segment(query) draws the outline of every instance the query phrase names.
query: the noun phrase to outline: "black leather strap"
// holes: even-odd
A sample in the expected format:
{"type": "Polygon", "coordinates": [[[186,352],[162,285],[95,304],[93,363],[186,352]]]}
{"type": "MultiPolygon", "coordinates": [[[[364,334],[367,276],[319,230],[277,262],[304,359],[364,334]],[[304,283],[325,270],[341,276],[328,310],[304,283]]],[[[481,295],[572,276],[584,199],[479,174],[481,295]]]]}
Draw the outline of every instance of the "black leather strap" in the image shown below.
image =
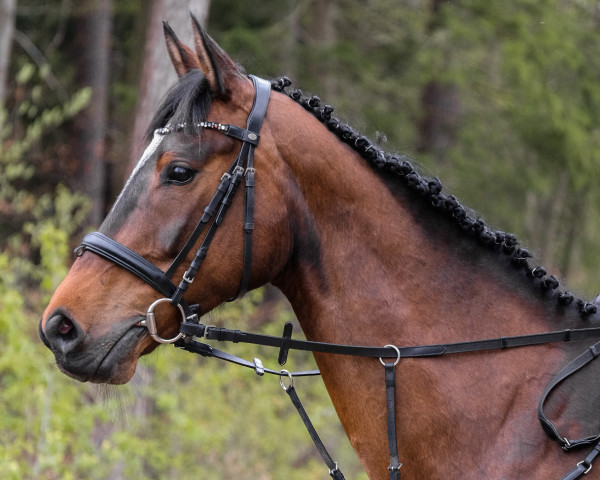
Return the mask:
{"type": "MultiPolygon", "coordinates": [[[[257,361],[251,362],[215,348],[207,344],[186,337],[185,339],[178,340],[174,345],[179,348],[203,356],[216,358],[241,366],[255,370],[260,377],[265,373],[280,376],[282,375],[281,371],[266,368],[262,366],[257,367],[257,361]]],[[[298,371],[289,373],[294,377],[315,376],[321,375],[319,370],[307,370],[305,371],[298,371]]]]}
{"type": "Polygon", "coordinates": [[[387,418],[388,440],[390,459],[390,464],[388,468],[390,480],[400,480],[401,476],[400,469],[402,465],[399,460],[397,445],[396,419],[395,380],[395,363],[384,363],[385,369],[386,401],[387,418]]]}
{"type": "Polygon", "coordinates": [[[293,324],[290,322],[286,322],[283,330],[282,337],[282,341],[279,352],[278,358],[278,362],[282,367],[287,362],[288,352],[289,354],[290,342],[293,328],[293,324]]]}
{"type": "Polygon", "coordinates": [[[190,265],[184,275],[176,290],[172,296],[171,301],[174,305],[181,302],[184,294],[189,286],[193,281],[207,254],[217,229],[221,224],[236,192],[242,180],[243,172],[242,168],[236,167],[233,172],[232,178],[228,185],[228,190],[222,198],[217,212],[205,236],[190,265]]]}
{"type": "Polygon", "coordinates": [[[326,448],[309,418],[299,398],[293,385],[289,385],[285,390],[299,414],[316,448],[329,469],[330,476],[336,480],[344,480],[344,477],[336,462],[332,459],[326,448]]]}
{"type": "Polygon", "coordinates": [[[240,285],[236,294],[231,300],[244,295],[247,291],[251,269],[252,247],[252,235],[254,227],[254,169],[253,164],[254,150],[259,140],[259,134],[269,101],[270,95],[270,83],[257,77],[250,76],[256,92],[245,130],[233,125],[224,125],[225,129],[217,130],[243,142],[237,157],[227,174],[232,179],[222,178],[221,183],[198,225],[169,268],[168,273],[172,275],[177,267],[187,255],[199,237],[218,202],[218,210],[195,256],[172,297],[172,303],[176,304],[182,301],[183,296],[198,272],[206,256],[217,229],[222,223],[240,184],[244,175],[246,193],[245,197],[244,230],[244,252],[242,272],[240,285]],[[227,189],[225,194],[221,194],[226,185],[227,189]]]}
{"type": "Polygon", "coordinates": [[[242,141],[253,145],[257,145],[259,140],[258,130],[253,130],[249,128],[245,129],[236,126],[234,125],[229,124],[225,125],[226,129],[221,131],[227,135],[242,141]]]}
{"type": "MultiPolygon", "coordinates": [[[[238,342],[276,347],[280,348],[285,345],[292,349],[317,352],[371,357],[376,358],[387,358],[396,356],[395,350],[389,347],[361,346],[329,343],[287,338],[207,326],[202,324],[183,322],[180,327],[180,331],[186,334],[205,338],[211,340],[238,342]]],[[[398,347],[402,358],[428,357],[488,350],[495,349],[503,349],[547,343],[589,338],[600,337],[600,328],[587,328],[513,337],[503,337],[478,341],[431,345],[398,347]]]]}
{"type": "Polygon", "coordinates": [[[116,264],[132,273],[147,283],[160,293],[166,297],[170,297],[176,289],[175,285],[166,277],[163,271],[147,260],[138,254],[116,241],[99,232],[93,232],[86,235],[82,241],[81,246],[77,248],[90,251],[116,264]]]}
{"type": "Polygon", "coordinates": [[[597,342],[573,360],[557,373],[547,386],[540,399],[538,406],[538,417],[545,432],[548,436],[559,444],[563,449],[568,450],[579,447],[589,445],[600,440],[600,433],[596,435],[586,437],[574,440],[569,440],[560,434],[554,424],[545,415],[543,409],[545,403],[550,393],[563,381],[581,369],[600,356],[600,342],[597,342]]]}
{"type": "Polygon", "coordinates": [[[588,473],[592,468],[593,463],[600,455],[600,440],[591,452],[587,456],[584,460],[579,462],[574,469],[565,476],[562,480],[576,480],[582,477],[588,473]]]}
{"type": "MultiPolygon", "coordinates": [[[[240,298],[247,292],[250,279],[253,241],[252,243],[252,236],[254,228],[254,191],[255,181],[254,158],[254,150],[257,144],[244,143],[247,148],[245,175],[245,191],[244,236],[244,253],[242,274],[239,288],[235,298],[240,298]]],[[[255,76],[249,75],[252,81],[256,92],[253,106],[247,121],[247,131],[256,132],[257,136],[262,126],[270,98],[271,86],[270,82],[255,76]]]]}
{"type": "Polygon", "coordinates": [[[216,214],[224,196],[229,189],[231,179],[232,167],[229,172],[223,175],[220,181],[216,191],[208,205],[205,208],[202,216],[191,234],[184,245],[175,258],[165,273],[168,278],[172,278],[176,270],[185,259],[199,238],[207,224],[216,214]]]}

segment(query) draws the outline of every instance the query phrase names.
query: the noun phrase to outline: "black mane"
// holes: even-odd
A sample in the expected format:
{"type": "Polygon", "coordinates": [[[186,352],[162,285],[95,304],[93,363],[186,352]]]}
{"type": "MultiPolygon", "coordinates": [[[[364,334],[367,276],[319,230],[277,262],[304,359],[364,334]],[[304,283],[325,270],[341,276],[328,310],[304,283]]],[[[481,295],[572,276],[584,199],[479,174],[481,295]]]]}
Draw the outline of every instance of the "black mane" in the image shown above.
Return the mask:
{"type": "MultiPolygon", "coordinates": [[[[562,306],[574,304],[583,318],[597,313],[597,306],[593,303],[585,302],[563,289],[555,276],[547,273],[545,268],[538,266],[532,267],[527,260],[533,257],[528,250],[521,248],[515,235],[490,228],[481,218],[476,218],[452,195],[444,194],[441,182],[436,178],[430,178],[420,175],[406,155],[386,152],[368,138],[333,116],[333,106],[323,105],[318,96],[305,97],[299,89],[286,90],[292,83],[286,76],[271,83],[273,90],[286,94],[318,119],[343,142],[355,150],[377,170],[393,174],[406,188],[412,194],[420,198],[445,216],[461,230],[489,250],[508,257],[513,265],[539,286],[542,291],[552,296],[562,306]]],[[[153,118],[146,132],[147,140],[151,139],[153,132],[168,125],[181,127],[188,134],[199,134],[199,123],[206,120],[211,104],[211,96],[208,83],[200,70],[193,70],[180,78],[167,94],[153,118]]]]}
{"type": "Polygon", "coordinates": [[[167,93],[149,125],[145,135],[147,141],[151,140],[154,130],[165,127],[169,124],[174,125],[184,125],[185,134],[199,134],[199,123],[206,120],[211,104],[211,96],[208,82],[200,70],[195,69],[180,77],[178,81],[167,93]]]}
{"type": "Polygon", "coordinates": [[[318,119],[343,142],[355,150],[376,169],[392,174],[402,182],[409,192],[417,196],[450,219],[461,230],[489,250],[508,257],[513,265],[539,286],[542,291],[552,295],[559,304],[564,306],[575,304],[582,317],[586,318],[597,312],[597,305],[576,298],[570,293],[561,289],[560,284],[555,276],[547,273],[545,268],[538,266],[532,267],[527,260],[533,257],[528,250],[521,248],[515,235],[489,228],[481,218],[474,218],[454,196],[443,193],[441,182],[436,178],[428,178],[420,175],[406,155],[385,152],[375,143],[332,115],[334,109],[329,105],[323,105],[317,96],[305,97],[299,89],[286,90],[292,83],[287,77],[283,77],[272,83],[272,89],[285,94],[298,103],[318,119]]]}

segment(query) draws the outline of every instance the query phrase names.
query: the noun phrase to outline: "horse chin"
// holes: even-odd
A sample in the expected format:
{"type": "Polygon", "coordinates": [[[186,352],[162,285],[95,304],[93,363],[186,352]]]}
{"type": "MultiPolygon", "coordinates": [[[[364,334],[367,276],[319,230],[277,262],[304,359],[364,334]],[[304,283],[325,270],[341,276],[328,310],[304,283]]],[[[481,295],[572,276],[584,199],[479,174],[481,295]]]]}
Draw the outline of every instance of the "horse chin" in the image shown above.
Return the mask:
{"type": "Polygon", "coordinates": [[[154,346],[148,344],[149,339],[146,329],[142,327],[134,326],[128,328],[119,335],[110,334],[94,340],[88,344],[86,348],[74,355],[63,356],[59,352],[54,352],[58,368],[65,374],[82,382],[113,384],[123,384],[128,382],[134,374],[139,356],[153,350],[154,346]]]}
{"type": "Polygon", "coordinates": [[[140,338],[147,338],[145,330],[140,331],[140,327],[132,327],[115,343],[100,363],[94,374],[88,379],[91,383],[123,384],[128,382],[134,375],[141,350],[145,350],[143,346],[145,342],[141,341],[140,338]]]}

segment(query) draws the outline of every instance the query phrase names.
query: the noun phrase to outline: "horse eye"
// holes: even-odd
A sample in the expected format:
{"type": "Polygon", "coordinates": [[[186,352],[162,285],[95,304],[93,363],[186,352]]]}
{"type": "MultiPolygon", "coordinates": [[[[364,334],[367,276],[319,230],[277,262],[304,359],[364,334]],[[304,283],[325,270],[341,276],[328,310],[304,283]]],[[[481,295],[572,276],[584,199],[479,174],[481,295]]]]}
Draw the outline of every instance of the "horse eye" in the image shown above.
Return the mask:
{"type": "Polygon", "coordinates": [[[189,183],[194,177],[197,171],[187,166],[175,164],[171,166],[168,171],[167,176],[167,182],[172,184],[183,185],[189,183]]]}

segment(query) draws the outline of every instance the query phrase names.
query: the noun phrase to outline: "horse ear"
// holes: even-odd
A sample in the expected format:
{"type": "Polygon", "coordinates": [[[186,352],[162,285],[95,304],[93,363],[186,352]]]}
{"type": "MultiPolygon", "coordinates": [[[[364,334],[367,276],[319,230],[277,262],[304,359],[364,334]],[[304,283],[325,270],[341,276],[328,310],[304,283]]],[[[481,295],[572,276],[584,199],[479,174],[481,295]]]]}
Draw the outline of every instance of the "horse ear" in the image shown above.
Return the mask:
{"type": "Polygon", "coordinates": [[[224,97],[228,97],[232,86],[231,84],[237,80],[244,78],[243,74],[235,63],[205,31],[198,20],[191,12],[194,36],[194,43],[198,59],[200,63],[200,67],[209,83],[212,92],[217,95],[224,97]]]}
{"type": "Polygon", "coordinates": [[[170,26],[167,22],[163,22],[163,28],[167,49],[172,62],[178,76],[180,77],[191,71],[189,70],[200,68],[200,64],[194,52],[180,41],[170,26]]]}

